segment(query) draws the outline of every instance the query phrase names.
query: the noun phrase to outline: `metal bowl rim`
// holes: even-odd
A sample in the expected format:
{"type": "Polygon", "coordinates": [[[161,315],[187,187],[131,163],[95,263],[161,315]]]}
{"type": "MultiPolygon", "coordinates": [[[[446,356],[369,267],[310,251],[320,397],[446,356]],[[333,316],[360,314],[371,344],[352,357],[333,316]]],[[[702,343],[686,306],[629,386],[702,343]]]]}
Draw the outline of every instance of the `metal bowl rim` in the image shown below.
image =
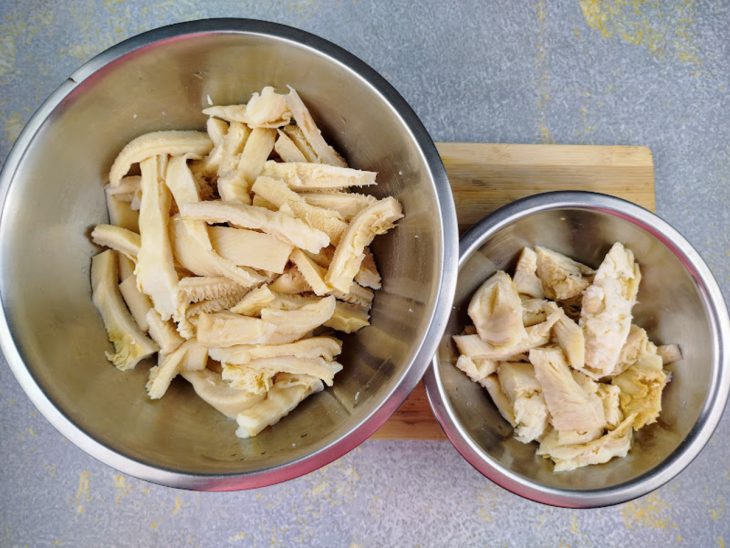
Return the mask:
{"type": "Polygon", "coordinates": [[[385,107],[393,110],[416,145],[431,176],[438,208],[434,213],[440,217],[440,241],[443,253],[439,285],[427,330],[419,344],[414,347],[414,357],[396,385],[372,411],[345,434],[307,455],[274,467],[246,473],[216,474],[197,474],[171,470],[140,461],[116,451],[96,440],[60,411],[38,385],[29,369],[24,363],[15,344],[2,299],[5,289],[0,277],[0,347],[15,377],[28,397],[49,422],[64,436],[87,453],[103,463],[131,476],[171,487],[212,491],[223,491],[256,488],[286,481],[323,467],[356,447],[381,427],[403,402],[422,377],[436,349],[438,338],[444,330],[456,287],[458,236],[455,207],[444,166],[432,140],[419,118],[401,95],[375,70],[351,53],[329,41],[307,32],[280,24],[250,19],[222,18],[199,20],[168,25],[136,35],[105,50],[82,65],[45,100],[29,120],[11,149],[0,174],[0,233],[4,226],[6,199],[18,168],[35,135],[55,109],[81,82],[138,49],[169,40],[210,33],[222,34],[259,35],[310,50],[350,71],[365,85],[370,86],[381,98],[385,107]]]}
{"type": "Polygon", "coordinates": [[[495,234],[515,221],[535,213],[559,209],[586,209],[620,217],[649,231],[672,251],[688,260],[696,272],[696,279],[710,318],[716,359],[713,368],[712,380],[704,406],[696,423],[684,441],[659,465],[638,477],[610,488],[589,490],[574,490],[549,487],[512,472],[483,451],[459,422],[437,371],[440,366],[437,351],[424,378],[427,397],[432,410],[447,437],[461,455],[483,475],[503,488],[526,499],[554,506],[574,508],[590,508],[619,504],[647,494],[674,478],[694,460],[709,440],[721,419],[730,391],[730,321],[727,308],[720,289],[707,265],[693,247],[679,232],[658,216],[642,207],[622,199],[594,192],[572,191],[558,191],[543,193],[518,200],[497,210],[472,227],[460,240],[459,270],[475,252],[495,234]]]}

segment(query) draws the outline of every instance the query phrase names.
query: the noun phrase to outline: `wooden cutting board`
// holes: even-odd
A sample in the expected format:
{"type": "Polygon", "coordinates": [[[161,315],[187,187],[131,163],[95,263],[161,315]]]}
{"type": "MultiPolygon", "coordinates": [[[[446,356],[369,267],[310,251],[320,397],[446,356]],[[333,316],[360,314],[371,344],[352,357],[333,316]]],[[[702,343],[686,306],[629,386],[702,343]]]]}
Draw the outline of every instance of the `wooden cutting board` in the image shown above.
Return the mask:
{"type": "MultiPolygon", "coordinates": [[[[535,145],[461,143],[438,143],[437,145],[450,179],[461,233],[498,207],[525,196],[555,190],[588,190],[617,196],[636,203],[651,210],[655,209],[654,175],[652,154],[648,148],[636,146],[535,145]]],[[[380,439],[443,439],[444,435],[431,412],[422,382],[419,384],[404,404],[373,437],[380,439]]]]}

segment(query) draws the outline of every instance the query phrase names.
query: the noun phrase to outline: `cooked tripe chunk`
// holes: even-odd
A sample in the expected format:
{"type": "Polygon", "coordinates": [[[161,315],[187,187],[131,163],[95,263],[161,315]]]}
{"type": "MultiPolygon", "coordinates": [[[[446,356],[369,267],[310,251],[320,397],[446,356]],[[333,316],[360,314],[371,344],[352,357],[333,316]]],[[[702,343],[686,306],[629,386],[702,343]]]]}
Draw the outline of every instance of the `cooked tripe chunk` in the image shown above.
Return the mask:
{"type": "Polygon", "coordinates": [[[561,301],[570,299],[580,295],[590,284],[588,277],[593,274],[593,270],[588,267],[561,254],[543,247],[536,246],[537,262],[536,268],[537,276],[540,278],[545,295],[549,298],[561,301]]]}
{"type": "Polygon", "coordinates": [[[516,288],[510,277],[505,272],[499,271],[492,276],[477,290],[472,298],[468,307],[468,315],[473,321],[479,335],[485,342],[495,346],[511,346],[528,337],[523,322],[523,313],[522,304],[516,288]]]}
{"type": "MultiPolygon", "coordinates": [[[[631,447],[634,431],[657,422],[661,409],[662,393],[671,376],[662,367],[682,359],[681,349],[676,345],[655,346],[643,328],[632,324],[632,307],[636,303],[641,276],[639,267],[631,251],[616,243],[611,248],[596,272],[564,256],[544,248],[523,249],[519,255],[514,280],[501,271],[487,279],[472,296],[467,312],[474,324],[466,326],[462,334],[452,337],[459,354],[455,366],[473,381],[485,387],[500,413],[512,425],[514,438],[524,443],[539,441],[537,454],[553,460],[555,472],[608,462],[611,458],[625,456],[631,447]],[[535,271],[540,279],[540,288],[535,281],[535,271]]],[[[326,248],[314,260],[326,261],[326,248]]]]}
{"type": "Polygon", "coordinates": [[[633,253],[619,243],[615,243],[607,255],[596,273],[592,285],[586,289],[583,298],[580,323],[584,333],[586,345],[585,360],[585,372],[591,376],[600,377],[613,374],[618,364],[621,351],[627,339],[631,325],[632,315],[631,311],[636,301],[641,276],[639,266],[635,263],[633,253]]]}
{"type": "MultiPolygon", "coordinates": [[[[349,168],[343,158],[325,140],[306,106],[293,88],[282,94],[268,85],[243,103],[211,106],[202,112],[208,115],[204,131],[158,131],[136,137],[121,150],[110,168],[108,184],[103,187],[110,224],[97,224],[90,233],[91,242],[109,249],[92,259],[91,276],[92,296],[114,348],[106,357],[121,370],[131,369],[141,360],[157,352],[157,365],[150,369],[146,389],[150,400],[162,398],[178,375],[192,384],[194,393],[223,414],[238,421],[237,436],[247,438],[276,423],[306,397],[331,385],[343,366],[335,360],[342,350],[342,342],[330,334],[333,330],[353,334],[369,325],[375,292],[384,284],[369,246],[375,236],[387,232],[402,215],[401,205],[393,198],[380,198],[355,192],[376,184],[376,173],[349,168]]],[[[476,359],[483,376],[496,370],[485,371],[487,361],[476,359]]]]}
{"type": "Polygon", "coordinates": [[[401,206],[398,201],[391,197],[387,197],[364,209],[353,218],[335,251],[334,255],[327,272],[326,281],[330,286],[343,292],[348,292],[365,256],[364,251],[376,236],[384,233],[394,227],[395,222],[403,217],[401,206]]]}
{"type": "Polygon", "coordinates": [[[132,369],[141,360],[158,351],[157,345],[142,332],[126,308],[118,288],[117,260],[115,251],[108,250],[93,257],[91,271],[92,299],[94,304],[101,314],[109,339],[114,344],[114,352],[105,352],[106,358],[122,371],[132,369]]]}

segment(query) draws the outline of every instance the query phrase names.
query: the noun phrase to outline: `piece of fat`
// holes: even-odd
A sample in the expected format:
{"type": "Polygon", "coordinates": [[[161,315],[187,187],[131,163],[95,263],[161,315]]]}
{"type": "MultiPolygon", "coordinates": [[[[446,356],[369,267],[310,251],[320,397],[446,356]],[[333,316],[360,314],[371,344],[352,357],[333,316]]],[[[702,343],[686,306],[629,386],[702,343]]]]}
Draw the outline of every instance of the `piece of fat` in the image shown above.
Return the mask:
{"type": "Polygon", "coordinates": [[[590,284],[589,277],[593,275],[594,271],[588,267],[562,254],[536,245],[537,263],[536,273],[542,283],[543,291],[548,298],[561,301],[570,299],[580,295],[590,284]]]}
{"type": "Polygon", "coordinates": [[[221,256],[235,265],[248,267],[280,274],[283,273],[290,254],[294,248],[291,244],[271,235],[246,229],[215,226],[210,226],[208,232],[214,250],[221,256]]]}
{"type": "Polygon", "coordinates": [[[354,333],[367,326],[370,325],[368,309],[360,305],[343,302],[338,300],[335,306],[335,310],[331,318],[324,323],[325,326],[346,333],[354,333]]]}
{"type": "Polygon", "coordinates": [[[94,243],[101,246],[110,248],[123,254],[131,260],[136,261],[141,244],[141,239],[139,234],[118,226],[107,224],[97,224],[91,232],[91,238],[94,243]]]}
{"type": "Polygon", "coordinates": [[[527,335],[523,322],[523,314],[522,303],[516,288],[509,275],[502,271],[498,271],[484,282],[474,294],[468,306],[468,315],[473,321],[479,335],[485,342],[494,346],[513,346],[522,340],[526,339],[527,335]]]}
{"type": "Polygon", "coordinates": [[[277,277],[269,286],[270,290],[279,294],[297,294],[311,291],[311,288],[303,276],[297,268],[293,267],[288,267],[283,274],[277,277]]]}
{"type": "Polygon", "coordinates": [[[480,382],[488,392],[495,406],[502,417],[513,427],[517,425],[511,403],[503,391],[495,373],[486,377],[480,382]]]}
{"type": "Polygon", "coordinates": [[[483,381],[488,377],[497,371],[498,362],[493,360],[481,359],[472,359],[471,357],[464,355],[460,355],[455,363],[456,367],[467,375],[472,381],[483,385],[483,381]]]}
{"type": "Polygon", "coordinates": [[[225,277],[244,287],[250,287],[266,281],[266,277],[245,266],[239,266],[227,258],[220,255],[213,249],[208,231],[209,229],[204,223],[196,221],[187,221],[175,216],[172,221],[172,228],[171,233],[174,237],[174,245],[175,257],[184,268],[197,276],[225,277]]]}
{"type": "Polygon", "coordinates": [[[254,92],[251,98],[247,104],[245,113],[248,125],[253,128],[276,128],[290,124],[292,115],[284,96],[276,93],[272,86],[265,86],[260,93],[254,92]]]}
{"type": "Polygon", "coordinates": [[[545,307],[547,314],[559,313],[559,318],[553,327],[553,332],[558,344],[565,354],[571,367],[577,370],[582,370],[585,364],[585,339],[583,331],[579,325],[565,314],[559,306],[553,302],[546,302],[545,307]]]}
{"type": "Polygon", "coordinates": [[[667,345],[662,345],[657,348],[658,355],[662,358],[663,363],[665,366],[682,360],[683,356],[680,347],[676,344],[669,344],[667,345]]]}
{"type": "Polygon", "coordinates": [[[109,219],[111,224],[130,230],[139,233],[139,213],[132,208],[130,203],[121,200],[109,193],[106,193],[106,202],[109,219]]]}
{"type": "Polygon", "coordinates": [[[196,394],[207,403],[226,416],[235,419],[238,414],[243,412],[255,404],[260,402],[265,398],[265,394],[254,394],[244,391],[231,388],[229,384],[222,380],[220,374],[206,369],[199,371],[181,371],[181,376],[191,383],[196,394]]]}
{"type": "Polygon", "coordinates": [[[234,365],[247,363],[254,360],[265,358],[286,357],[286,356],[309,359],[322,358],[328,361],[333,361],[335,356],[341,354],[342,342],[333,337],[318,336],[300,340],[292,343],[275,345],[242,345],[225,348],[209,348],[210,357],[216,360],[234,365]]]}
{"type": "Polygon", "coordinates": [[[537,454],[551,459],[555,464],[554,471],[559,472],[572,470],[589,465],[605,463],[616,457],[625,457],[631,448],[633,436],[632,424],[634,416],[629,416],[616,428],[597,439],[583,444],[558,446],[547,448],[540,447],[537,454]]]}
{"type": "Polygon", "coordinates": [[[209,201],[195,204],[186,204],[181,207],[181,214],[183,218],[216,223],[228,222],[237,227],[261,230],[291,245],[316,253],[323,247],[329,246],[329,239],[325,233],[311,227],[302,221],[279,212],[275,212],[259,207],[228,203],[221,201],[209,201]]]}
{"type": "Polygon", "coordinates": [[[244,365],[255,370],[274,372],[278,373],[282,372],[297,375],[306,374],[320,379],[328,386],[332,386],[334,381],[334,377],[338,372],[342,370],[342,365],[335,361],[328,361],[321,357],[309,358],[304,358],[289,356],[276,356],[278,357],[260,358],[248,362],[244,365]]]}
{"type": "Polygon", "coordinates": [[[396,221],[403,217],[400,203],[392,197],[386,197],[360,212],[351,221],[346,231],[340,240],[328,269],[325,280],[329,286],[343,292],[348,292],[364,258],[364,250],[377,235],[383,234],[395,226],[396,221]]]}
{"type": "Polygon", "coordinates": [[[621,410],[625,416],[631,415],[635,417],[633,423],[633,428],[637,430],[656,422],[662,409],[661,396],[668,379],[667,375],[662,369],[662,360],[658,355],[644,354],[634,364],[625,371],[611,380],[612,384],[620,389],[619,400],[621,410]]]}
{"type": "Polygon", "coordinates": [[[150,336],[158,345],[162,354],[168,354],[176,350],[184,341],[184,340],[178,333],[172,321],[168,320],[166,321],[162,320],[156,309],[152,308],[148,310],[145,318],[148,326],[148,331],[150,336]]]}
{"type": "Polygon", "coordinates": [[[255,404],[238,414],[236,435],[241,438],[249,438],[257,435],[268,426],[276,424],[302,401],[310,395],[323,390],[323,383],[316,377],[302,376],[302,381],[298,383],[289,383],[285,386],[277,386],[278,382],[269,390],[264,400],[255,404]]]}
{"type": "Polygon", "coordinates": [[[162,180],[163,164],[159,156],[144,159],[140,164],[142,176],[141,182],[142,196],[139,218],[141,243],[137,258],[135,273],[141,291],[149,296],[155,309],[159,312],[163,320],[168,320],[175,314],[180,304],[177,288],[178,278],[174,263],[168,228],[171,197],[167,187],[162,180]]]}
{"type": "Polygon", "coordinates": [[[641,274],[632,252],[619,243],[615,243],[604,259],[596,273],[592,284],[584,291],[580,321],[585,339],[585,365],[584,372],[597,378],[614,374],[618,367],[622,349],[626,342],[630,332],[632,317],[632,308],[636,302],[641,274]]]}
{"type": "Polygon", "coordinates": [[[248,316],[254,316],[260,314],[261,310],[273,302],[276,296],[265,283],[259,287],[252,290],[242,297],[234,306],[230,308],[231,312],[248,316]]]}
{"type": "Polygon", "coordinates": [[[587,431],[603,427],[605,423],[602,401],[596,395],[587,393],[575,380],[561,350],[555,347],[530,349],[529,358],[534,367],[535,375],[542,389],[543,396],[550,414],[552,426],[557,430],[564,430],[587,431]]]}
{"type": "Polygon", "coordinates": [[[374,204],[377,200],[374,196],[356,193],[338,192],[308,192],[300,194],[305,201],[311,205],[334,211],[338,213],[344,221],[348,222],[362,210],[374,204]]]}
{"type": "Polygon", "coordinates": [[[285,162],[277,162],[269,160],[264,164],[262,175],[283,180],[288,186],[296,190],[334,190],[375,185],[377,173],[349,168],[317,163],[285,162]]]}
{"type": "Polygon", "coordinates": [[[267,342],[276,329],[276,325],[260,319],[244,316],[229,312],[219,312],[215,313],[202,313],[198,316],[197,331],[198,342],[208,347],[226,347],[243,344],[259,344],[267,342]]]}
{"type": "Polygon", "coordinates": [[[515,421],[515,438],[522,443],[529,443],[541,437],[548,426],[548,411],[542,395],[541,387],[535,376],[533,366],[528,363],[510,362],[501,362],[497,370],[497,375],[503,391],[511,403],[515,421]]]}
{"type": "Polygon", "coordinates": [[[178,286],[182,300],[189,303],[195,303],[206,300],[211,300],[220,298],[234,294],[238,295],[243,288],[237,283],[224,277],[185,277],[180,279],[178,286]]]}
{"type": "Polygon", "coordinates": [[[518,260],[513,278],[513,280],[519,294],[526,295],[533,298],[540,299],[544,298],[544,292],[541,281],[536,274],[537,268],[537,254],[530,247],[524,247],[518,260]]]}
{"type": "Polygon", "coordinates": [[[135,276],[131,274],[124,279],[119,285],[119,289],[126,304],[139,328],[144,332],[148,331],[149,327],[146,316],[148,311],[152,309],[152,304],[149,298],[139,290],[135,276]]]}
{"type": "Polygon", "coordinates": [[[149,158],[161,155],[173,155],[186,154],[201,157],[209,153],[213,146],[212,141],[206,133],[198,131],[182,131],[173,130],[169,131],[158,131],[142,135],[129,142],[120,152],[112,164],[109,175],[109,182],[112,187],[120,184],[123,177],[128,173],[131,166],[136,163],[140,163],[149,158]]]}
{"type": "Polygon", "coordinates": [[[281,310],[274,308],[264,308],[261,312],[261,318],[263,322],[275,325],[275,331],[268,338],[266,342],[277,344],[292,342],[302,338],[312,330],[322,325],[330,319],[334,313],[336,305],[336,300],[334,296],[327,296],[314,303],[304,305],[300,308],[293,310],[281,310]]]}
{"type": "Polygon", "coordinates": [[[287,134],[280,130],[277,130],[278,136],[274,146],[274,150],[279,156],[283,162],[306,162],[307,159],[302,152],[296,145],[295,143],[287,134]]]}
{"type": "Polygon", "coordinates": [[[114,352],[105,352],[106,357],[119,369],[123,371],[131,369],[141,360],[148,357],[159,350],[157,345],[143,333],[126,307],[118,287],[117,261],[115,251],[108,250],[93,257],[91,269],[92,301],[100,313],[109,339],[114,346],[114,352]]]}
{"type": "Polygon", "coordinates": [[[295,89],[289,86],[289,93],[284,98],[293,117],[296,122],[297,126],[302,132],[307,142],[315,152],[318,160],[324,164],[343,167],[347,165],[343,158],[336,152],[334,148],[327,144],[309,111],[295,89]]]}

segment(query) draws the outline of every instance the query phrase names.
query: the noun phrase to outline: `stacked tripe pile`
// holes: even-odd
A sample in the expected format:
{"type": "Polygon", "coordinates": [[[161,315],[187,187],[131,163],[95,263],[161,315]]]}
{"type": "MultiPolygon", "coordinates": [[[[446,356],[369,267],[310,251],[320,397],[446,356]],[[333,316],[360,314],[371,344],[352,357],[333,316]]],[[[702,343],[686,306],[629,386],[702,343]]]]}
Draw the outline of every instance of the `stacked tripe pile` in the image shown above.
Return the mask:
{"type": "Polygon", "coordinates": [[[253,95],[248,104],[208,108],[207,131],[160,131],[138,137],[125,146],[112,165],[106,195],[111,225],[97,225],[92,233],[93,242],[111,249],[93,257],[91,274],[94,304],[98,307],[115,351],[106,355],[121,371],[133,368],[139,361],[158,352],[158,365],[150,370],[147,390],[151,399],[162,398],[174,377],[181,374],[207,403],[238,422],[237,436],[250,437],[282,418],[310,394],[332,385],[334,375],[343,368],[334,358],[341,352],[341,340],[321,334],[322,326],[351,334],[368,324],[374,289],[380,288],[381,279],[368,246],[376,235],[386,233],[402,215],[399,202],[390,196],[382,199],[345,190],[375,184],[376,173],[349,169],[340,155],[325,142],[307,109],[293,88],[285,96],[268,87],[253,95]],[[126,175],[139,163],[139,175],[126,175]]]}
{"type": "Polygon", "coordinates": [[[596,271],[556,252],[540,247],[523,249],[513,278],[501,270],[489,278],[475,293],[467,310],[475,326],[468,327],[465,334],[453,338],[461,354],[455,366],[486,388],[502,416],[513,426],[516,439],[524,443],[539,441],[537,454],[554,460],[556,472],[606,462],[616,456],[626,456],[631,446],[633,431],[655,422],[661,410],[661,394],[670,377],[662,367],[682,357],[676,344],[656,348],[642,328],[632,324],[632,308],[636,302],[641,275],[632,252],[616,242],[596,271]]]}

